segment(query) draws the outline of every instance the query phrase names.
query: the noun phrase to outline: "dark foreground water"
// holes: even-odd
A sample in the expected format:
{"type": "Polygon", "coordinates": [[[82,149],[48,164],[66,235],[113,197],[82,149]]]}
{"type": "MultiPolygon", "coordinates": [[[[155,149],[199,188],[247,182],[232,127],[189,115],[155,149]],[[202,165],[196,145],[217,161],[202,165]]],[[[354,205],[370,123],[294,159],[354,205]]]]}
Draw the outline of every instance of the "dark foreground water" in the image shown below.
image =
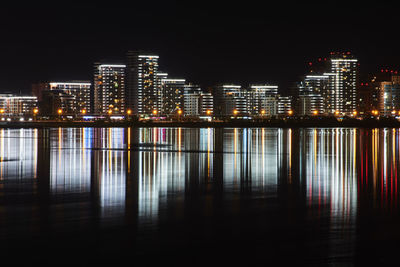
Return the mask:
{"type": "Polygon", "coordinates": [[[367,263],[387,264],[399,262],[400,236],[399,189],[400,129],[355,129],[349,128],[319,129],[203,129],[157,128],[128,129],[120,128],[96,129],[56,129],[43,130],[31,129],[0,129],[0,262],[30,265],[37,263],[74,266],[107,264],[111,266],[223,266],[276,265],[285,263],[319,265],[363,265],[367,263]]]}

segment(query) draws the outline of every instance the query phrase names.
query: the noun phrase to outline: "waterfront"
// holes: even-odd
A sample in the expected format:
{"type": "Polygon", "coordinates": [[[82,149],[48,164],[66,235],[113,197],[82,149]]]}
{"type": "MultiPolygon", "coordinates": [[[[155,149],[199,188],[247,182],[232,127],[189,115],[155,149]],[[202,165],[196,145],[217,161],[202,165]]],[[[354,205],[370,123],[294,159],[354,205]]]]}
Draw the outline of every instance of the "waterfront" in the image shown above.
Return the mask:
{"type": "Polygon", "coordinates": [[[180,265],[208,265],[232,263],[236,265],[256,264],[263,265],[276,261],[319,265],[328,263],[353,264],[376,262],[381,264],[395,261],[400,236],[399,223],[398,175],[400,136],[400,129],[314,128],[283,129],[279,128],[52,128],[48,129],[0,129],[0,237],[3,257],[18,263],[44,262],[72,264],[121,263],[127,260],[133,263],[180,265]]]}

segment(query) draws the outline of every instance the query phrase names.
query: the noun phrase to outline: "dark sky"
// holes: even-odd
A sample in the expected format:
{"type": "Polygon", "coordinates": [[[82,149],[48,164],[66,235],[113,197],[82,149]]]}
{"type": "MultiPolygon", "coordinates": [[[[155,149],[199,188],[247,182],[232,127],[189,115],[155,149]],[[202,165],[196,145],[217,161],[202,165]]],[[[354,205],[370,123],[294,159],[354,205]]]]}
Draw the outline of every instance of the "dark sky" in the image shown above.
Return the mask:
{"type": "Polygon", "coordinates": [[[393,6],[376,3],[359,6],[343,2],[324,1],[319,3],[299,4],[284,1],[280,3],[264,1],[240,1],[240,3],[211,1],[186,1],[182,3],[167,1],[160,3],[153,1],[131,2],[132,6],[125,6],[117,1],[109,2],[107,6],[100,2],[89,4],[60,4],[52,6],[41,6],[5,7],[0,9],[0,92],[29,92],[31,83],[43,80],[74,80],[91,79],[93,62],[103,60],[123,63],[125,52],[130,49],[152,51],[160,55],[160,69],[169,73],[172,77],[183,78],[206,86],[221,82],[232,82],[244,84],[252,82],[267,82],[279,84],[283,92],[306,71],[306,62],[316,58],[328,56],[330,51],[351,51],[360,59],[362,73],[372,72],[384,66],[399,69],[400,64],[398,11],[393,6]]]}

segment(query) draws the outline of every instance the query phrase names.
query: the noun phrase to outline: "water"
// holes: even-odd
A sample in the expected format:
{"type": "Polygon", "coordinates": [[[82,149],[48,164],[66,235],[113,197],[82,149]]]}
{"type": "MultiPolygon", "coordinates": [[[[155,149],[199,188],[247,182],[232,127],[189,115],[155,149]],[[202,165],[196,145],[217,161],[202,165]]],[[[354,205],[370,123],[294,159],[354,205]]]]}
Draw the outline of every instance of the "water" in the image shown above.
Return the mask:
{"type": "Polygon", "coordinates": [[[354,265],[369,263],[386,264],[397,260],[400,235],[400,222],[398,186],[400,129],[356,129],[352,128],[302,129],[281,129],[259,128],[250,129],[122,128],[56,128],[52,129],[0,129],[0,245],[2,259],[18,264],[46,263],[72,265],[96,265],[100,263],[142,265],[263,265],[287,262],[296,264],[327,265],[333,264],[354,265]]]}

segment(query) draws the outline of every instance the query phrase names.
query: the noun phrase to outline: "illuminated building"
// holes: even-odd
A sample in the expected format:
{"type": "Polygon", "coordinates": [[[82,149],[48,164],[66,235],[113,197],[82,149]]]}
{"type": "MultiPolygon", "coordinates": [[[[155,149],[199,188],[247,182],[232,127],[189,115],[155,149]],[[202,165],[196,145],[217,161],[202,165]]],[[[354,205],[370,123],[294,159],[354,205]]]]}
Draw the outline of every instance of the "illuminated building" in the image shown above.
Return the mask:
{"type": "Polygon", "coordinates": [[[65,95],[65,97],[70,96],[73,100],[68,109],[74,114],[79,114],[83,110],[90,111],[91,100],[90,96],[91,82],[77,82],[73,81],[71,82],[49,82],[49,90],[53,90],[62,92],[61,95],[65,95]]]}
{"type": "Polygon", "coordinates": [[[292,101],[290,96],[279,96],[278,99],[278,115],[286,115],[290,113],[288,112],[292,110],[292,104],[291,106],[292,101]]]}
{"type": "Polygon", "coordinates": [[[109,114],[109,110],[113,114],[123,114],[125,110],[125,70],[126,66],[119,64],[104,64],[96,63],[94,73],[93,91],[94,97],[93,96],[94,102],[93,109],[94,113],[99,114],[109,114]]]}
{"type": "Polygon", "coordinates": [[[329,75],[308,75],[298,84],[298,88],[297,111],[298,115],[312,115],[316,113],[321,114],[325,113],[325,106],[323,94],[328,90],[329,80],[329,75]]]}
{"type": "Polygon", "coordinates": [[[161,114],[162,113],[163,101],[163,80],[168,79],[168,73],[160,72],[159,71],[156,75],[156,100],[154,105],[153,114],[156,110],[157,114],[161,114]]]}
{"type": "Polygon", "coordinates": [[[200,115],[200,100],[202,91],[200,87],[197,85],[189,83],[184,85],[184,108],[183,108],[185,116],[196,116],[200,115]]]}
{"type": "Polygon", "coordinates": [[[209,92],[202,92],[200,95],[200,105],[199,103],[200,109],[200,115],[212,115],[214,111],[213,109],[214,105],[214,99],[213,95],[209,92]]]}
{"type": "Polygon", "coordinates": [[[213,95],[208,92],[203,92],[199,85],[189,83],[184,86],[184,112],[185,116],[196,116],[205,115],[209,116],[213,114],[213,95]]]}
{"type": "Polygon", "coordinates": [[[80,113],[80,109],[76,109],[76,101],[73,95],[69,94],[63,90],[57,89],[47,90],[42,92],[42,100],[40,103],[40,110],[43,115],[59,115],[58,110],[61,109],[64,115],[75,115],[80,113]]]}
{"type": "Polygon", "coordinates": [[[218,86],[214,88],[214,112],[218,115],[222,116],[239,115],[248,115],[247,100],[247,90],[242,89],[241,85],[228,84],[224,84],[218,86]]]}
{"type": "Polygon", "coordinates": [[[152,114],[154,110],[160,111],[161,92],[159,91],[158,70],[158,62],[159,56],[137,52],[138,51],[129,51],[127,54],[127,72],[126,104],[127,108],[131,109],[134,114],[145,115],[152,114]]]}
{"type": "Polygon", "coordinates": [[[35,96],[21,96],[10,94],[0,94],[0,115],[15,116],[27,115],[31,115],[33,114],[33,110],[37,107],[37,97],[35,96]]]}
{"type": "Polygon", "coordinates": [[[277,115],[278,91],[278,86],[274,85],[268,85],[265,84],[261,85],[250,85],[250,87],[247,95],[248,99],[247,102],[248,106],[248,110],[251,115],[258,115],[273,116],[277,115]]]}
{"type": "Polygon", "coordinates": [[[185,79],[162,79],[161,82],[161,99],[162,103],[161,114],[166,115],[172,115],[177,113],[178,111],[183,109],[184,103],[184,96],[183,98],[185,83],[185,79]]]}
{"type": "Polygon", "coordinates": [[[392,76],[391,81],[387,81],[383,82],[380,83],[380,102],[379,104],[380,114],[384,116],[388,116],[395,115],[397,116],[400,110],[400,76],[392,76]]]}
{"type": "Polygon", "coordinates": [[[330,75],[329,84],[329,90],[325,96],[327,100],[326,110],[328,114],[335,114],[337,111],[342,114],[347,115],[351,115],[356,109],[357,78],[357,74],[358,60],[353,57],[350,53],[331,53],[331,60],[330,58],[331,66],[330,73],[325,75],[330,75]]]}

